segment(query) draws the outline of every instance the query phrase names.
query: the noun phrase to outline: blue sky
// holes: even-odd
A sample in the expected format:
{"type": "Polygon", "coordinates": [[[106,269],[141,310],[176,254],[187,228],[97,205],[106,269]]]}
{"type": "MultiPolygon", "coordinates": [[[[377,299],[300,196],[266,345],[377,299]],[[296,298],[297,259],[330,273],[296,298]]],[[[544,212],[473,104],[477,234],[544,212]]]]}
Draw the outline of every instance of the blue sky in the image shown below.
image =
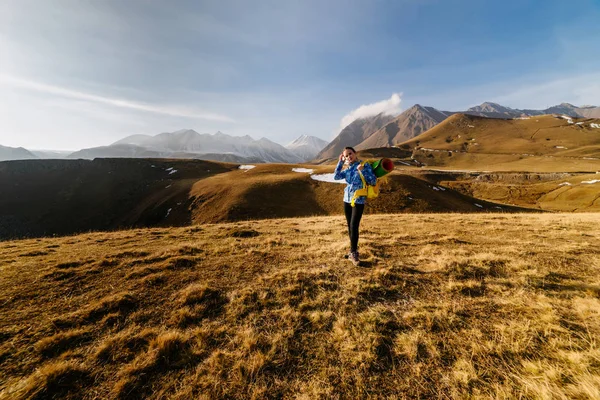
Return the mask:
{"type": "Polygon", "coordinates": [[[201,133],[224,133],[268,138],[284,145],[303,133],[331,140],[350,117],[385,110],[397,112],[418,103],[446,110],[462,110],[489,100],[514,108],[543,108],[563,102],[600,105],[600,1],[466,1],[404,0],[338,1],[293,1],[73,0],[1,0],[0,5],[0,145],[38,149],[76,149],[105,145],[131,134],[156,134],[190,127],[201,133]]]}

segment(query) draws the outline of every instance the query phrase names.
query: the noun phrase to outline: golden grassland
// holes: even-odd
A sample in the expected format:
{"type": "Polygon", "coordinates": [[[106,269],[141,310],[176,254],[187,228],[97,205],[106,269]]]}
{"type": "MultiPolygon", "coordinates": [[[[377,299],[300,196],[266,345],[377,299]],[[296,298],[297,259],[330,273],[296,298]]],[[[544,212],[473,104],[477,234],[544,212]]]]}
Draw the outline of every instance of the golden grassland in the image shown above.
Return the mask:
{"type": "Polygon", "coordinates": [[[381,214],[364,216],[360,244],[363,266],[355,267],[341,257],[347,250],[347,233],[343,216],[264,220],[176,228],[146,229],[0,242],[0,399],[95,398],[133,399],[248,398],[526,398],[547,399],[600,398],[600,226],[597,214],[381,214]]]}
{"type": "Polygon", "coordinates": [[[427,166],[494,171],[565,172],[595,172],[600,170],[600,129],[591,128],[590,124],[600,122],[594,119],[575,119],[576,123],[569,124],[567,120],[549,115],[514,120],[494,119],[460,114],[456,114],[422,134],[398,145],[402,148],[415,149],[413,157],[427,166]]]}
{"type": "Polygon", "coordinates": [[[541,182],[535,181],[529,183],[523,182],[488,182],[475,179],[468,180],[442,181],[441,184],[448,187],[473,197],[503,204],[508,204],[526,207],[533,207],[548,211],[569,212],[589,212],[600,211],[600,174],[587,174],[571,176],[567,175],[555,180],[541,182]]]}

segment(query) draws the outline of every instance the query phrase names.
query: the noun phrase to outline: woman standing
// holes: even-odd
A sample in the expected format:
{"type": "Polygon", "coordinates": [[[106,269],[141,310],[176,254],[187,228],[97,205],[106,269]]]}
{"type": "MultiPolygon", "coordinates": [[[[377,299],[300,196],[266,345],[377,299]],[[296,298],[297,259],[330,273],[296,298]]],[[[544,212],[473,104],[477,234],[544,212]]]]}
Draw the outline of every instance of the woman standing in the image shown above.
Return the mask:
{"type": "Polygon", "coordinates": [[[356,151],[351,147],[346,147],[340,156],[335,171],[334,179],[337,180],[345,179],[347,185],[344,191],[344,209],[346,217],[350,242],[350,252],[347,257],[355,265],[359,265],[358,243],[359,235],[359,225],[364,209],[366,200],[366,196],[360,196],[353,200],[355,192],[363,187],[363,182],[360,175],[362,173],[364,179],[368,185],[375,185],[377,179],[371,167],[368,163],[363,164],[357,158],[356,151]],[[346,169],[342,170],[344,165],[348,165],[346,169]]]}

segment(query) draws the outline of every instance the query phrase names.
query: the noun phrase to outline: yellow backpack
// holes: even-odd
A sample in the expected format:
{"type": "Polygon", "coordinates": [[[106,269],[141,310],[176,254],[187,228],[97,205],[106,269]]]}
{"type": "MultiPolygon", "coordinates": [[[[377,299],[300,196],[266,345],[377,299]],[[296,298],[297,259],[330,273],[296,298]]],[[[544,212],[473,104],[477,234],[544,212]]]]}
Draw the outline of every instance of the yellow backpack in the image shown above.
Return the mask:
{"type": "MultiPolygon", "coordinates": [[[[355,201],[359,196],[364,196],[368,199],[376,198],[379,194],[379,182],[380,182],[379,178],[374,186],[367,184],[365,179],[361,171],[357,170],[364,186],[360,189],[356,190],[354,194],[351,202],[351,206],[354,207],[355,205],[355,201]]],[[[364,167],[364,162],[360,164],[364,167]]]]}

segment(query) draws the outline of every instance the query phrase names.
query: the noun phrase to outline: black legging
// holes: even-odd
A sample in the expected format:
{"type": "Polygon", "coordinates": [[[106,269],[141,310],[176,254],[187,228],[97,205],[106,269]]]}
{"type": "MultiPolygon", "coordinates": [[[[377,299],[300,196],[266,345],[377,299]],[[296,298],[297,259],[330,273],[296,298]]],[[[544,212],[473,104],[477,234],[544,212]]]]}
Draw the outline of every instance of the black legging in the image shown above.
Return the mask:
{"type": "Polygon", "coordinates": [[[357,251],[359,235],[359,226],[360,222],[364,209],[364,204],[357,204],[353,207],[348,203],[344,202],[344,209],[347,221],[349,235],[350,239],[351,247],[351,251],[353,252],[357,251]]]}

